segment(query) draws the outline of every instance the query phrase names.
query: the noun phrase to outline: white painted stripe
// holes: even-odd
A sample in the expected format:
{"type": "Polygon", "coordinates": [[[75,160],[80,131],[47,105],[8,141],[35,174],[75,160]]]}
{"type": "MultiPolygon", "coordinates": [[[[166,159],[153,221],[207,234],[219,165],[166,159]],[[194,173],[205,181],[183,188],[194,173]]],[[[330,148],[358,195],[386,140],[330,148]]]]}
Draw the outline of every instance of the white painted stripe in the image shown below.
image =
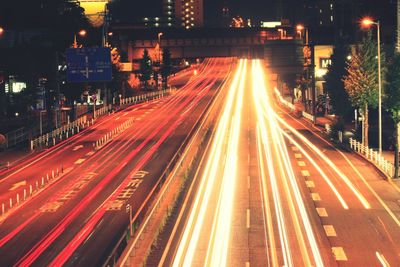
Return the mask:
{"type": "Polygon", "coordinates": [[[250,227],[250,209],[247,209],[247,213],[246,226],[249,230],[250,227]]]}
{"type": "Polygon", "coordinates": [[[80,164],[86,160],[84,159],[78,159],[76,162],[75,160],[75,164],[80,164]]]}
{"type": "Polygon", "coordinates": [[[96,151],[91,151],[87,153],[86,152],[86,156],[92,156],[95,152],[96,151]]]}
{"type": "Polygon", "coordinates": [[[302,158],[302,154],[298,153],[296,153],[294,154],[296,159],[298,159],[302,158]]]}
{"type": "Polygon", "coordinates": [[[336,232],[333,226],[334,225],[323,225],[325,232],[328,237],[333,237],[337,236],[336,232]]]}
{"type": "Polygon", "coordinates": [[[298,166],[302,167],[306,166],[306,163],[303,161],[298,161],[298,166]]]}
{"type": "Polygon", "coordinates": [[[328,215],[325,208],[316,208],[316,210],[319,216],[322,217],[328,217],[328,215]]]}
{"type": "Polygon", "coordinates": [[[314,182],[310,180],[307,180],[306,182],[306,186],[309,188],[314,188],[315,186],[314,182]]]}
{"type": "Polygon", "coordinates": [[[332,247],[332,251],[334,255],[336,260],[339,261],[346,261],[348,260],[345,253],[343,249],[343,247],[332,247]]]}
{"type": "Polygon", "coordinates": [[[248,184],[248,189],[250,189],[250,177],[249,175],[247,180],[248,184]]]}
{"type": "Polygon", "coordinates": [[[248,262],[246,262],[245,267],[250,267],[250,263],[248,262]]]}
{"type": "Polygon", "coordinates": [[[320,201],[321,199],[319,194],[317,193],[311,193],[311,198],[312,196],[313,201],[320,201]]]}
{"type": "Polygon", "coordinates": [[[298,151],[299,150],[298,147],[294,146],[291,147],[292,151],[298,151]]]}
{"type": "Polygon", "coordinates": [[[301,170],[301,173],[303,177],[309,177],[310,175],[308,170],[301,170]]]}

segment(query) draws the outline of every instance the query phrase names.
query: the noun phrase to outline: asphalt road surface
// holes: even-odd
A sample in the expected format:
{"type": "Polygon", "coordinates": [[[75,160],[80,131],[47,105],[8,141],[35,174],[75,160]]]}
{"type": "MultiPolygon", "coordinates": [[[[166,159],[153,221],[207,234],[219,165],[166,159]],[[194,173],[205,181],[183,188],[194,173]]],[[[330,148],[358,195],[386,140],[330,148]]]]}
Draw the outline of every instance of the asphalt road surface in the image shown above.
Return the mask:
{"type": "Polygon", "coordinates": [[[94,125],[62,143],[27,160],[22,164],[0,174],[0,202],[9,205],[10,197],[14,206],[1,218],[0,233],[0,265],[41,266],[49,265],[60,266],[97,266],[103,263],[119,239],[126,231],[129,219],[126,209],[128,203],[134,215],[150,194],[170,160],[206,108],[222,82],[228,74],[233,59],[208,59],[199,67],[198,74],[183,87],[170,96],[131,107],[105,117],[94,125]],[[125,128],[109,142],[99,149],[94,149],[93,144],[100,138],[114,130],[128,121],[133,121],[132,125],[125,128]],[[34,197],[29,197],[31,186],[35,192],[34,197]],[[57,167],[59,175],[52,179],[52,171],[57,174],[57,167]],[[21,203],[17,207],[17,194],[21,203]],[[26,193],[28,198],[22,203],[26,193]]]}
{"type": "Polygon", "coordinates": [[[171,245],[165,248],[160,266],[393,266],[400,266],[400,244],[396,241],[400,239],[399,202],[400,190],[396,184],[386,181],[376,169],[354,154],[337,148],[331,144],[318,128],[309,123],[294,117],[278,106],[273,94],[273,89],[268,83],[269,78],[261,60],[243,60],[239,62],[228,91],[224,107],[204,159],[198,169],[198,187],[185,199],[187,208],[181,211],[181,220],[176,222],[177,231],[170,237],[171,245]]]}

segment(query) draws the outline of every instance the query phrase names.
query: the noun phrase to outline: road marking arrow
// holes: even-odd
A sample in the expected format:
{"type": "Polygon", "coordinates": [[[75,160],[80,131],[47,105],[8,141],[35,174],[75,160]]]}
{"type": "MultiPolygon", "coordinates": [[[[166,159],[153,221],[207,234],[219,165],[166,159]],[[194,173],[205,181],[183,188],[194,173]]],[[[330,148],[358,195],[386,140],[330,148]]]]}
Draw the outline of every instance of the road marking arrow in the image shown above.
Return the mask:
{"type": "Polygon", "coordinates": [[[21,186],[25,186],[26,184],[26,180],[20,182],[13,184],[13,185],[9,190],[9,191],[13,191],[14,190],[21,186]]]}
{"type": "Polygon", "coordinates": [[[75,146],[73,149],[73,151],[79,150],[79,149],[83,148],[83,145],[78,145],[80,146],[75,146]]]}

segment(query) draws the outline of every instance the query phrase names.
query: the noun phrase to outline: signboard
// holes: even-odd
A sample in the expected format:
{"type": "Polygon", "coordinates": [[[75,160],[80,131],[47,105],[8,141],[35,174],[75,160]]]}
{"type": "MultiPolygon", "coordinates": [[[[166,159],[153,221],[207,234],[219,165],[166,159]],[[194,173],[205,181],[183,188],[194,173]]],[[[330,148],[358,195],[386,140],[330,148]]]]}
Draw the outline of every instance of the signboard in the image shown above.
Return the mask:
{"type": "Polygon", "coordinates": [[[321,56],[320,61],[320,68],[323,69],[328,69],[332,62],[331,58],[322,58],[321,56]]]}
{"type": "Polygon", "coordinates": [[[67,49],[67,82],[89,82],[110,81],[112,78],[111,53],[109,48],[97,47],[91,47],[86,48],[71,48],[67,49]]]}

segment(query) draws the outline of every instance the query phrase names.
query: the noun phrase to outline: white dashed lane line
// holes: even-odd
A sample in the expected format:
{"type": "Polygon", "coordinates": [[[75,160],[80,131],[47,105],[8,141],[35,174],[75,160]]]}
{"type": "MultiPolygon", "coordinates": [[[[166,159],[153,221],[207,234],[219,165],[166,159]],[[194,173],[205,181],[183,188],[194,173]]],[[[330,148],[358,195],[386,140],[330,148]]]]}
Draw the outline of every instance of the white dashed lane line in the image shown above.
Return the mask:
{"type": "Polygon", "coordinates": [[[75,164],[80,164],[86,160],[84,159],[78,159],[76,162],[75,160],[75,164]]]}
{"type": "Polygon", "coordinates": [[[335,230],[333,226],[334,225],[323,225],[325,232],[328,237],[336,237],[337,235],[335,230]]]}
{"type": "Polygon", "coordinates": [[[251,228],[250,227],[250,209],[247,209],[246,224],[247,229],[251,228]]]}
{"type": "Polygon", "coordinates": [[[294,154],[296,159],[298,159],[302,158],[302,154],[298,153],[296,153],[294,154]]]}
{"type": "Polygon", "coordinates": [[[303,161],[298,161],[298,166],[302,167],[306,166],[306,163],[303,161]]]}
{"type": "Polygon", "coordinates": [[[343,247],[332,247],[332,251],[336,260],[339,261],[347,261],[347,257],[343,249],[343,247]]]}
{"type": "Polygon", "coordinates": [[[309,171],[307,170],[301,170],[301,173],[303,177],[309,177],[310,175],[309,171]]]}
{"type": "Polygon", "coordinates": [[[309,188],[314,188],[315,186],[314,181],[308,180],[306,182],[306,186],[309,188]]]}
{"type": "Polygon", "coordinates": [[[86,156],[92,156],[95,152],[96,151],[91,151],[87,153],[86,152],[86,156]]]}
{"type": "Polygon", "coordinates": [[[320,195],[317,193],[311,193],[311,198],[312,196],[313,201],[321,201],[320,195]]]}
{"type": "Polygon", "coordinates": [[[325,208],[316,208],[316,210],[319,216],[322,217],[328,217],[328,216],[327,212],[325,208]]]}

